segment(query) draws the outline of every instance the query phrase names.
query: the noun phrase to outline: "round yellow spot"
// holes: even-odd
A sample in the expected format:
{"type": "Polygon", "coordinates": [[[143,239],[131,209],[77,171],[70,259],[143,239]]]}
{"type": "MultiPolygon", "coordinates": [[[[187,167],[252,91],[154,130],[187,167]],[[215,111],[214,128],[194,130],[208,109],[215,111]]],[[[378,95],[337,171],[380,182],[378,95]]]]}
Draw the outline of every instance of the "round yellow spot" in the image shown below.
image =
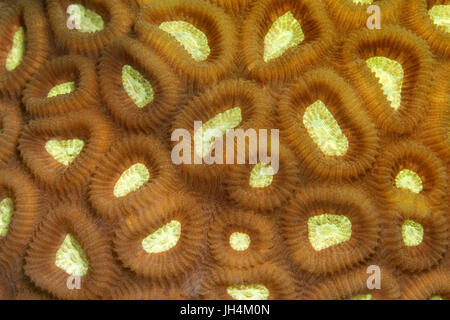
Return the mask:
{"type": "Polygon", "coordinates": [[[183,21],[168,21],[160,24],[159,28],[168,33],[176,39],[192,57],[195,61],[200,62],[206,60],[210,54],[210,48],[208,44],[208,39],[206,35],[200,30],[193,25],[187,22],[183,21]]]}
{"type": "Polygon", "coordinates": [[[308,234],[309,240],[314,250],[319,251],[327,248],[347,241],[351,238],[352,230],[352,226],[351,222],[345,215],[324,214],[315,216],[308,218],[308,234]]]}
{"type": "Polygon", "coordinates": [[[19,66],[23,59],[25,53],[26,47],[26,35],[24,27],[19,27],[15,33],[13,37],[12,46],[7,56],[5,66],[7,71],[13,71],[19,66]]]}
{"type": "Polygon", "coordinates": [[[129,65],[124,65],[122,69],[122,83],[125,90],[131,99],[134,101],[138,108],[142,108],[154,100],[154,92],[153,88],[148,80],[140,73],[129,65]]]}
{"type": "Polygon", "coordinates": [[[434,24],[438,25],[441,29],[448,33],[450,33],[450,5],[434,5],[428,12],[434,24]]]}
{"type": "Polygon", "coordinates": [[[104,20],[100,15],[93,11],[84,7],[83,5],[79,4],[70,4],[67,9],[67,13],[70,19],[73,19],[74,25],[76,30],[83,33],[94,33],[100,31],[104,29],[104,20]]]}
{"type": "Polygon", "coordinates": [[[249,285],[235,285],[227,287],[227,292],[233,299],[238,300],[267,300],[269,296],[269,290],[264,285],[260,284],[251,284],[249,285]]]}
{"type": "Polygon", "coordinates": [[[80,245],[76,240],[71,234],[67,234],[63,242],[57,252],[56,255],[55,265],[59,268],[63,270],[68,274],[72,276],[83,276],[87,274],[88,268],[88,261],[83,250],[80,245]]]}
{"type": "Polygon", "coordinates": [[[273,167],[269,165],[261,162],[256,164],[252,170],[250,175],[250,179],[249,183],[252,188],[263,188],[269,186],[273,181],[274,172],[273,167]]]}
{"type": "Polygon", "coordinates": [[[12,216],[14,209],[14,204],[12,199],[10,198],[4,198],[0,203],[0,235],[1,237],[5,237],[7,235],[12,216]]]}
{"type": "Polygon", "coordinates": [[[395,111],[400,107],[401,101],[401,93],[404,76],[403,66],[398,62],[389,58],[379,56],[381,57],[373,57],[366,60],[366,64],[378,79],[383,91],[387,98],[391,102],[391,106],[395,111]]]}
{"type": "Polygon", "coordinates": [[[172,248],[176,245],[180,237],[181,233],[181,222],[174,220],[171,221],[151,234],[142,240],[142,245],[143,249],[148,253],[158,253],[170,250],[172,248]]]}
{"type": "Polygon", "coordinates": [[[277,19],[273,24],[266,35],[264,41],[264,61],[268,62],[281,56],[289,49],[296,46],[302,42],[305,38],[303,31],[299,22],[293,15],[291,11],[288,11],[277,19]]]}
{"type": "Polygon", "coordinates": [[[403,224],[402,227],[402,233],[403,241],[406,246],[418,246],[423,240],[424,229],[423,226],[415,221],[407,219],[403,224]]]}
{"type": "Polygon", "coordinates": [[[133,165],[122,173],[120,177],[116,183],[113,192],[115,197],[119,198],[127,195],[132,192],[137,190],[150,180],[150,174],[145,164],[138,163],[133,165]]]}
{"type": "Polygon", "coordinates": [[[441,296],[437,295],[433,296],[428,300],[443,300],[443,298],[441,296]]]}
{"type": "Polygon", "coordinates": [[[61,140],[52,139],[46,142],[45,147],[46,151],[58,162],[65,166],[69,166],[81,152],[84,146],[84,141],[79,139],[61,140]]]}
{"type": "Polygon", "coordinates": [[[241,109],[238,107],[226,110],[222,113],[218,113],[215,117],[209,120],[199,128],[197,130],[194,134],[194,141],[195,151],[197,155],[203,158],[209,154],[213,147],[216,138],[222,137],[226,132],[227,130],[236,128],[242,120],[242,116],[241,109]]]}
{"type": "Polygon", "coordinates": [[[62,95],[71,93],[75,91],[75,82],[67,82],[55,86],[50,90],[47,96],[49,99],[58,95],[62,95]]]}
{"type": "Polygon", "coordinates": [[[235,232],[230,235],[230,240],[229,238],[230,245],[234,250],[239,251],[244,251],[248,249],[250,245],[251,241],[250,237],[248,234],[239,232],[235,232]]]}
{"type": "Polygon", "coordinates": [[[410,191],[414,193],[420,193],[423,189],[422,181],[419,175],[415,172],[411,170],[407,169],[402,169],[404,170],[399,171],[395,179],[395,186],[398,188],[405,189],[410,191]]]}
{"type": "Polygon", "coordinates": [[[349,145],[347,137],[343,133],[339,125],[332,114],[327,108],[323,102],[318,100],[307,108],[306,109],[303,118],[303,123],[312,139],[326,156],[341,156],[345,155],[348,149],[349,145]]]}

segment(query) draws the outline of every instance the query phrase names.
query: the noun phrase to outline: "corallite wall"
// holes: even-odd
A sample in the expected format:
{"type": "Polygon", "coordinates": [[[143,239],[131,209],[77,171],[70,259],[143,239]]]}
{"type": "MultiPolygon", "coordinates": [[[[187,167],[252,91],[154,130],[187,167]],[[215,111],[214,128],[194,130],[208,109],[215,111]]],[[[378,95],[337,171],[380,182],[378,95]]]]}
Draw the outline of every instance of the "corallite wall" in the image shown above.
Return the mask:
{"type": "Polygon", "coordinates": [[[449,221],[450,97],[450,0],[187,0],[1,0],[0,5],[0,297],[6,299],[450,299],[449,221]],[[243,141],[223,138],[238,129],[249,134],[243,141]],[[262,148],[271,153],[270,162],[260,159],[262,148]],[[258,142],[256,151],[251,148],[252,131],[258,142]],[[236,161],[244,153],[243,164],[236,161]]]}

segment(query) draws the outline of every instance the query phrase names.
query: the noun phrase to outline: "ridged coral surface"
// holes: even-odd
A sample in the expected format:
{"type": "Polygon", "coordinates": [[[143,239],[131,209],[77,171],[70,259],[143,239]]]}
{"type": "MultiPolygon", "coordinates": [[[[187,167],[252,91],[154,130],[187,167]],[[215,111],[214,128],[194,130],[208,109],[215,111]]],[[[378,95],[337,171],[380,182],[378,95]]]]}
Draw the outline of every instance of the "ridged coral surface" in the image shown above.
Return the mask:
{"type": "Polygon", "coordinates": [[[450,0],[0,0],[0,299],[155,299],[450,299],[450,192],[450,0]],[[378,30],[373,15],[366,10],[372,5],[379,6],[381,23],[378,30]],[[368,284],[378,270],[381,291],[368,284]],[[248,133],[246,140],[228,135],[232,129],[248,133]],[[270,150],[264,154],[264,141],[270,150]]]}

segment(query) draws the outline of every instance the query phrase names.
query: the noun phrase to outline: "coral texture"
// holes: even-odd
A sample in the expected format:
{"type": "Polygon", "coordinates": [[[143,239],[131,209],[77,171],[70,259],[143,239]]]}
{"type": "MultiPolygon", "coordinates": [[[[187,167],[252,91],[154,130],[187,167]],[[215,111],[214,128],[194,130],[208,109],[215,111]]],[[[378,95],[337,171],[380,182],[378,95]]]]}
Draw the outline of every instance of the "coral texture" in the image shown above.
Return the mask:
{"type": "Polygon", "coordinates": [[[23,300],[72,299],[159,300],[372,299],[449,299],[450,257],[450,0],[0,0],[0,299],[23,300]]]}

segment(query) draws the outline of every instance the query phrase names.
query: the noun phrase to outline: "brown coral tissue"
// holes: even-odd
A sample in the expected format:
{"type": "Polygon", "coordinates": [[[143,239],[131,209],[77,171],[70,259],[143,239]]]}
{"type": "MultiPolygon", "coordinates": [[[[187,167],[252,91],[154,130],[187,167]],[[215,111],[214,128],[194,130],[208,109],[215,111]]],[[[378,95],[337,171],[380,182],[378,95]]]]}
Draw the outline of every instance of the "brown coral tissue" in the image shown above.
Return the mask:
{"type": "MultiPolygon", "coordinates": [[[[0,300],[432,300],[450,300],[450,0],[0,0],[0,300]]],[[[235,309],[262,311],[266,305],[235,305],[235,309]]],[[[173,319],[178,308],[164,309],[166,319],[173,319]]]]}

